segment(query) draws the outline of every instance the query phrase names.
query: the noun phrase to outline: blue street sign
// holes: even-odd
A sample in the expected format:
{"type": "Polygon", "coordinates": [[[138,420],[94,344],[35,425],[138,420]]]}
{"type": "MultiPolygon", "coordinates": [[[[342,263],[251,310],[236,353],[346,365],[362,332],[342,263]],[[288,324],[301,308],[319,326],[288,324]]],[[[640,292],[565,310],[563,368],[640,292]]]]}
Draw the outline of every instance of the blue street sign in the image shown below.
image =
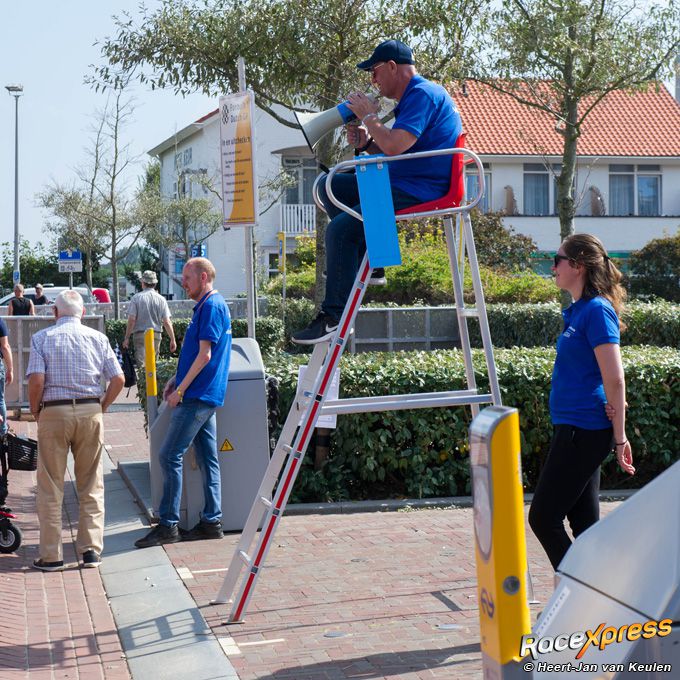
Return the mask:
{"type": "Polygon", "coordinates": [[[203,244],[193,245],[191,248],[191,257],[206,257],[207,253],[207,248],[206,244],[202,243],[203,244]]]}
{"type": "Polygon", "coordinates": [[[18,284],[20,281],[20,272],[15,270],[14,272],[13,270],[13,280],[14,284],[18,284]]]}
{"type": "Polygon", "coordinates": [[[78,250],[67,249],[59,252],[58,264],[59,266],[59,272],[77,273],[82,271],[82,253],[78,250]]]}
{"type": "Polygon", "coordinates": [[[82,253],[78,250],[74,250],[68,249],[60,251],[58,259],[66,261],[71,262],[78,260],[82,260],[82,253]]]}

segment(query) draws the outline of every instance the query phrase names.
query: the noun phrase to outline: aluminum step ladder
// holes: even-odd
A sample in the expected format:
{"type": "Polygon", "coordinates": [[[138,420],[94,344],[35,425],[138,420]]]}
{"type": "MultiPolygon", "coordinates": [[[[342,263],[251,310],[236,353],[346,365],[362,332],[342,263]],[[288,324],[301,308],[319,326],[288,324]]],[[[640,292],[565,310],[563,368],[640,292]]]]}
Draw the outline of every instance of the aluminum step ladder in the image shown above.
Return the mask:
{"type": "MultiPolygon", "coordinates": [[[[339,163],[329,172],[326,189],[330,200],[341,209],[363,221],[362,215],[337,201],[330,188],[333,176],[340,171],[353,169],[363,164],[386,163],[398,160],[456,154],[465,155],[477,166],[479,194],[468,203],[421,211],[415,206],[397,215],[396,220],[409,220],[432,216],[443,216],[446,242],[453,280],[456,310],[468,389],[457,391],[327,400],[327,395],[336,369],[345,350],[372,271],[368,250],[363,259],[333,339],[316,344],[257,494],[222,585],[213,604],[233,603],[228,623],[242,622],[277,528],[286,506],[318,418],[324,415],[470,405],[474,416],[478,414],[480,404],[502,405],[470,216],[470,212],[480,201],[484,192],[484,175],[482,163],[475,154],[462,147],[388,157],[361,157],[339,163]],[[467,322],[469,318],[478,318],[489,379],[490,393],[480,393],[476,385],[467,322]],[[463,297],[465,255],[469,262],[476,306],[466,306],[463,297]],[[234,593],[239,578],[245,569],[241,584],[235,598],[234,593]]],[[[318,177],[314,193],[317,204],[322,209],[317,193],[318,177]]]]}

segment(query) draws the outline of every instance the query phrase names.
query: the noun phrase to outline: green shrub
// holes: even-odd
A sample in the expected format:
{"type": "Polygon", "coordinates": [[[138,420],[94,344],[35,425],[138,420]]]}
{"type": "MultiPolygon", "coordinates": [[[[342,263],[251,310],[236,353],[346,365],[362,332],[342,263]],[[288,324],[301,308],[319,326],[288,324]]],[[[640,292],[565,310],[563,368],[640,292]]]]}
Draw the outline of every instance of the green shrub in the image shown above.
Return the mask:
{"type": "MultiPolygon", "coordinates": [[[[292,494],[292,500],[313,502],[350,499],[398,497],[432,497],[470,494],[468,432],[471,417],[469,407],[445,408],[341,415],[331,438],[331,453],[323,469],[314,471],[313,440],[292,494]]],[[[671,348],[624,347],[622,351],[629,405],[627,432],[632,444],[637,474],[631,478],[620,471],[612,454],[603,467],[603,488],[640,487],[676,461],[680,452],[680,352],[671,348]]],[[[460,351],[372,353],[342,357],[340,398],[405,393],[455,390],[465,388],[464,366],[460,351]]],[[[526,489],[533,489],[552,434],[548,404],[554,348],[497,349],[496,360],[503,403],[519,408],[523,474],[526,489]]],[[[295,396],[298,367],[307,357],[272,352],[265,356],[266,373],[280,379],[280,423],[285,419],[295,396]]],[[[176,359],[158,362],[159,394],[176,369],[176,359]]],[[[481,389],[489,389],[482,352],[473,351],[477,382],[481,389]]],[[[140,375],[139,389],[144,404],[144,376],[140,375]]]]}
{"type": "MultiPolygon", "coordinates": [[[[563,326],[560,309],[557,304],[490,304],[487,309],[492,340],[495,347],[514,347],[554,346],[563,326]]],[[[639,345],[664,346],[680,348],[680,306],[660,301],[653,303],[630,302],[625,308],[622,320],[628,326],[621,336],[621,345],[639,345]]],[[[477,347],[482,346],[478,322],[473,319],[468,322],[472,346],[477,347]]]]}
{"type": "MultiPolygon", "coordinates": [[[[267,317],[258,317],[255,321],[255,335],[262,354],[274,351],[278,351],[282,349],[284,345],[284,326],[280,319],[269,316],[267,317]]],[[[247,337],[248,332],[246,319],[232,319],[232,332],[234,338],[238,338],[247,337]]]]}
{"type": "MultiPolygon", "coordinates": [[[[449,259],[441,230],[429,223],[418,226],[419,231],[401,229],[399,236],[402,264],[387,269],[387,286],[369,286],[364,302],[388,302],[403,305],[412,304],[416,301],[428,305],[452,304],[454,299],[449,259]]],[[[501,228],[507,237],[504,241],[494,236],[484,240],[484,257],[480,254],[482,284],[487,302],[538,302],[555,301],[559,299],[559,292],[551,279],[546,279],[527,269],[516,269],[525,266],[528,259],[529,246],[522,235],[511,235],[501,228]],[[499,247],[495,254],[493,248],[494,242],[499,247]],[[498,268],[500,261],[505,263],[504,267],[498,268]]],[[[314,296],[315,280],[315,265],[310,260],[309,237],[302,250],[304,264],[294,271],[287,273],[286,284],[287,297],[293,298],[302,297],[312,300],[314,296]]],[[[282,295],[282,276],[270,280],[265,287],[265,292],[270,295],[282,295]]],[[[468,265],[465,278],[465,289],[470,297],[472,288],[468,265]]]]}
{"type": "Polygon", "coordinates": [[[658,296],[670,301],[680,302],[680,230],[673,236],[651,240],[642,249],[631,254],[630,265],[632,275],[629,280],[630,290],[633,295],[658,296]]]}
{"type": "MultiPolygon", "coordinates": [[[[319,501],[349,498],[428,497],[468,494],[470,490],[467,435],[470,419],[469,408],[451,408],[342,415],[331,439],[331,455],[322,471],[313,471],[313,455],[307,456],[293,493],[295,501],[319,501]]],[[[643,485],[678,458],[680,437],[680,352],[668,348],[628,347],[623,349],[629,404],[627,433],[631,440],[638,473],[632,479],[619,471],[613,456],[608,457],[603,470],[603,488],[616,488],[643,485]]],[[[342,362],[341,397],[454,390],[465,386],[462,357],[459,351],[426,352],[344,356],[342,362]]],[[[548,400],[554,353],[552,348],[496,350],[496,360],[504,404],[519,407],[524,481],[528,489],[533,488],[551,436],[548,400]]],[[[280,379],[281,413],[284,419],[294,396],[298,366],[305,358],[279,354],[267,357],[267,372],[280,379]]],[[[488,382],[481,352],[475,351],[476,378],[483,390],[488,382]]]]}
{"type": "MultiPolygon", "coordinates": [[[[256,321],[256,336],[262,353],[283,349],[284,338],[283,325],[279,319],[268,317],[258,317],[256,321]]],[[[172,319],[172,323],[178,348],[173,356],[169,351],[169,337],[163,332],[159,353],[159,358],[167,358],[174,356],[178,356],[190,319],[186,318],[172,319]]],[[[105,326],[105,332],[111,344],[114,349],[117,342],[121,348],[124,339],[127,320],[107,320],[105,326]]],[[[247,337],[247,321],[243,319],[232,319],[232,329],[233,337],[247,337]]]]}

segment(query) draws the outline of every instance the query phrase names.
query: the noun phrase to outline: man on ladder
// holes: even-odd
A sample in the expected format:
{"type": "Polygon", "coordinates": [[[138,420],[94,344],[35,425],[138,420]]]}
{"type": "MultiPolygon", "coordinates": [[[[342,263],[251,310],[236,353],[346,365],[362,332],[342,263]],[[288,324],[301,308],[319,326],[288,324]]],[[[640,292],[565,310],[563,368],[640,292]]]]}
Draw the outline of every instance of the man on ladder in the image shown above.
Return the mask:
{"type": "MultiPolygon", "coordinates": [[[[460,114],[446,90],[417,74],[411,49],[399,40],[389,40],[378,45],[369,59],[359,63],[356,67],[371,74],[371,81],[379,90],[381,96],[397,100],[394,123],[391,129],[383,125],[377,113],[379,104],[360,92],[349,96],[349,107],[361,122],[362,126],[352,125],[347,126],[348,141],[359,151],[367,151],[372,154],[383,153],[388,156],[449,148],[454,145],[462,130],[460,114]]],[[[327,281],[326,294],[319,313],[309,326],[293,335],[293,342],[303,345],[315,344],[329,339],[334,333],[344,309],[366,247],[363,223],[341,210],[328,199],[323,178],[319,186],[320,197],[331,220],[326,230],[327,281]]],[[[451,176],[451,159],[447,155],[391,163],[389,168],[391,190],[395,211],[439,198],[448,192],[451,176]]],[[[361,213],[356,174],[336,174],[331,189],[339,201],[361,213]]]]}

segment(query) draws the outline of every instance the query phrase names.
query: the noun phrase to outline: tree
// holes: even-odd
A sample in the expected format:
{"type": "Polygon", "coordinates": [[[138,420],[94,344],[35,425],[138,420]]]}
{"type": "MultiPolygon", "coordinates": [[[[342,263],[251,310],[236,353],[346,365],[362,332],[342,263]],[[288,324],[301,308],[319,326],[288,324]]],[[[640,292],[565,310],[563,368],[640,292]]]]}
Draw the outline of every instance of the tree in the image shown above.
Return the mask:
{"type": "Polygon", "coordinates": [[[555,119],[555,128],[563,139],[562,170],[557,178],[557,198],[561,238],[574,233],[575,202],[574,184],[578,140],[589,115],[611,91],[622,89],[643,89],[655,85],[670,73],[672,59],[680,44],[680,5],[677,0],[661,3],[632,0],[502,0],[501,8],[491,7],[479,23],[483,30],[469,45],[465,70],[452,73],[485,83],[490,87],[508,94],[527,106],[546,112],[555,119]]]}
{"type": "MultiPolygon", "coordinates": [[[[193,247],[205,242],[210,236],[222,228],[223,218],[221,211],[216,209],[214,197],[221,199],[218,192],[214,187],[212,179],[203,173],[179,172],[175,176],[176,196],[172,198],[162,196],[160,186],[160,165],[156,161],[147,167],[144,183],[138,195],[137,203],[140,219],[146,222],[145,239],[149,247],[156,251],[160,268],[164,268],[163,249],[179,247],[189,256],[193,247]],[[199,189],[214,196],[205,198],[193,196],[199,189]]],[[[178,282],[182,281],[166,269],[166,273],[178,282]]]]}
{"type": "MultiPolygon", "coordinates": [[[[116,20],[117,34],[104,40],[100,48],[106,62],[95,70],[99,81],[115,85],[120,75],[133,76],[153,87],[170,87],[183,94],[198,90],[214,95],[238,91],[237,57],[245,58],[247,85],[254,91],[257,105],[285,126],[298,127],[281,109],[292,111],[324,110],[344,100],[348,92],[354,89],[366,89],[366,78],[357,73],[356,64],[367,56],[377,44],[387,37],[403,39],[415,48],[420,69],[425,75],[436,76],[449,62],[458,60],[460,49],[486,0],[413,0],[405,4],[386,0],[205,0],[197,6],[193,0],[166,0],[160,9],[150,10],[141,5],[137,20],[126,14],[116,20]]],[[[326,223],[321,218],[317,223],[317,303],[323,295],[324,232],[326,223]]],[[[328,136],[320,142],[317,153],[320,163],[332,165],[341,151],[337,139],[328,136]]]]}
{"type": "MultiPolygon", "coordinates": [[[[124,175],[134,161],[129,152],[129,144],[122,142],[122,133],[134,110],[132,100],[126,97],[124,91],[128,81],[117,81],[117,87],[109,92],[106,106],[97,115],[94,135],[88,148],[89,164],[77,172],[77,179],[69,185],[55,183],[39,195],[40,204],[52,214],[47,227],[57,235],[62,246],[82,249],[88,263],[93,263],[103,256],[110,258],[113,283],[114,318],[119,318],[120,311],[118,266],[142,236],[150,218],[145,211],[145,206],[129,198],[123,181],[124,175]]],[[[92,285],[92,271],[88,266],[87,275],[88,284],[92,285]]]]}
{"type": "MultiPolygon", "coordinates": [[[[40,243],[36,246],[31,245],[28,240],[22,239],[20,243],[20,261],[23,281],[27,282],[27,287],[39,282],[46,283],[52,283],[56,285],[68,285],[68,274],[59,273],[57,252],[54,248],[50,254],[45,252],[44,244],[40,243]]],[[[4,288],[13,289],[13,245],[5,241],[0,246],[2,250],[2,259],[0,267],[0,285],[4,288]]]]}

